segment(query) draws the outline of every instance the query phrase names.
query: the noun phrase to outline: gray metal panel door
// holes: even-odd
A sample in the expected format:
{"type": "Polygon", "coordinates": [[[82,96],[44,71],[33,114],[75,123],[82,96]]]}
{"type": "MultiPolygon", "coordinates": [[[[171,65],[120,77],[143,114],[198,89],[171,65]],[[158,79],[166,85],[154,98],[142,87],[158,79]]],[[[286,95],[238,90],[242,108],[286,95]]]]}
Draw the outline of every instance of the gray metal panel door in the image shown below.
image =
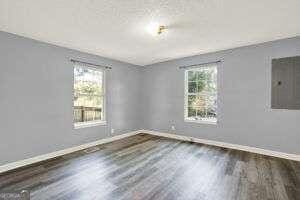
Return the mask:
{"type": "Polygon", "coordinates": [[[272,108],[277,109],[300,109],[300,56],[296,56],[298,57],[294,57],[275,59],[272,60],[272,97],[271,104],[272,108]]]}

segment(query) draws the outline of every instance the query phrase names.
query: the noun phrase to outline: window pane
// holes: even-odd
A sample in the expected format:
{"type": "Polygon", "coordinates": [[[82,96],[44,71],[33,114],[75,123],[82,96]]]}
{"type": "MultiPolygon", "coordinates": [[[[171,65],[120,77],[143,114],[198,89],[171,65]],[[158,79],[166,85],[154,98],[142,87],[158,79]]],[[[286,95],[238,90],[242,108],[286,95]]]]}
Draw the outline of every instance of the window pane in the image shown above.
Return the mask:
{"type": "Polygon", "coordinates": [[[196,118],[196,109],[189,107],[188,110],[188,117],[191,118],[196,118]]]}
{"type": "Polygon", "coordinates": [[[103,93],[102,89],[103,79],[103,72],[101,71],[91,69],[84,66],[75,66],[74,69],[74,122],[84,122],[98,120],[103,120],[103,93]]]}
{"type": "Polygon", "coordinates": [[[197,91],[197,82],[189,82],[188,85],[188,92],[191,93],[196,93],[197,91]]]}
{"type": "Polygon", "coordinates": [[[207,74],[205,69],[203,69],[197,72],[197,80],[206,80],[207,78],[207,74]]]}
{"type": "Polygon", "coordinates": [[[212,80],[216,82],[217,80],[217,68],[216,67],[212,67],[211,71],[212,69],[212,75],[211,73],[212,80]]]}
{"type": "Polygon", "coordinates": [[[216,118],[217,114],[217,100],[216,96],[207,96],[207,114],[208,116],[206,117],[211,118],[216,118]]]}
{"type": "Polygon", "coordinates": [[[215,96],[207,96],[206,99],[207,103],[206,101],[207,108],[216,109],[217,107],[217,97],[215,96]]]}
{"type": "Polygon", "coordinates": [[[193,106],[195,103],[196,99],[196,95],[188,95],[188,107],[193,107],[193,106]]]}
{"type": "Polygon", "coordinates": [[[217,116],[216,112],[212,110],[209,110],[208,108],[207,113],[207,119],[214,120],[215,121],[217,116]]]}
{"type": "Polygon", "coordinates": [[[197,117],[200,118],[206,118],[206,109],[202,108],[203,109],[198,109],[197,112],[197,117]]]}
{"type": "Polygon", "coordinates": [[[204,91],[206,85],[206,81],[205,80],[201,80],[197,82],[197,92],[200,93],[204,91]]]}
{"type": "Polygon", "coordinates": [[[197,95],[195,100],[192,105],[194,108],[201,109],[203,108],[203,110],[206,106],[206,99],[204,95],[197,95]]]}
{"type": "Polygon", "coordinates": [[[188,71],[188,81],[196,81],[197,79],[197,75],[195,71],[188,71]]]}
{"type": "Polygon", "coordinates": [[[205,96],[201,95],[188,95],[188,107],[191,107],[195,109],[198,109],[203,107],[204,109],[206,106],[206,100],[205,96]]]}
{"type": "Polygon", "coordinates": [[[216,80],[217,70],[216,72],[216,67],[206,67],[208,68],[203,67],[201,70],[200,68],[198,74],[197,78],[198,76],[197,80],[205,80],[209,81],[216,80]]]}
{"type": "Polygon", "coordinates": [[[210,93],[216,93],[217,91],[217,85],[216,81],[207,81],[205,85],[204,91],[210,93]]]}

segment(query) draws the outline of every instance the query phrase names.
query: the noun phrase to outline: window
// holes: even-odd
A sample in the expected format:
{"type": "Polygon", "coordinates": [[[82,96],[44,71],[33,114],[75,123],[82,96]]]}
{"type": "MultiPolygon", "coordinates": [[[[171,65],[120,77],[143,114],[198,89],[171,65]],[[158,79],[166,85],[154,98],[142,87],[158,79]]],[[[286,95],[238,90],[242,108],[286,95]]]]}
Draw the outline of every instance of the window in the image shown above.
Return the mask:
{"type": "Polygon", "coordinates": [[[190,68],[185,71],[185,121],[198,122],[213,123],[217,123],[217,68],[216,64],[212,65],[207,65],[202,67],[196,68],[190,68]]]}
{"type": "Polygon", "coordinates": [[[105,119],[104,104],[105,100],[104,81],[104,71],[96,68],[92,66],[86,65],[79,63],[75,63],[74,70],[74,115],[73,119],[75,127],[82,127],[105,123],[105,119]]]}

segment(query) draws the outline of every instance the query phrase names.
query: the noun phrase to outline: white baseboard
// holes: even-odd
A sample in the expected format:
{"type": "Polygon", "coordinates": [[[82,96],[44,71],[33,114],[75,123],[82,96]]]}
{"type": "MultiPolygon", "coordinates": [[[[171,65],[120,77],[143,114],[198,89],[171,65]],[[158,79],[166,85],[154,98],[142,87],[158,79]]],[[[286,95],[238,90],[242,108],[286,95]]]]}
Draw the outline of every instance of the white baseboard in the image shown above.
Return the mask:
{"type": "Polygon", "coordinates": [[[134,132],[130,132],[112,137],[99,140],[89,143],[88,143],[73,147],[62,150],[57,151],[42,155],[14,162],[10,163],[0,166],[0,173],[1,173],[25,166],[53,158],[61,156],[67,154],[77,151],[89,148],[90,147],[110,142],[141,133],[141,131],[132,131],[134,132]]]}
{"type": "Polygon", "coordinates": [[[57,157],[74,152],[98,145],[110,142],[121,139],[138,134],[143,133],[159,136],[180,140],[186,141],[190,141],[198,143],[210,145],[227,148],[250,152],[265,155],[281,158],[298,161],[300,161],[300,155],[295,154],[291,154],[280,152],[263,149],[259,148],[221,142],[210,140],[202,139],[186,136],[175,134],[146,130],[137,130],[139,131],[134,131],[108,138],[103,139],[77,146],[69,148],[38,156],[18,161],[10,163],[0,166],[0,173],[1,173],[15,169],[46,160],[57,157]]]}
{"type": "Polygon", "coordinates": [[[253,147],[228,143],[215,141],[211,140],[202,139],[186,136],[175,134],[158,132],[156,131],[144,130],[140,130],[141,133],[145,133],[159,136],[171,138],[179,140],[196,142],[197,143],[205,144],[210,145],[227,148],[233,149],[250,152],[265,155],[270,156],[287,159],[291,160],[300,161],[300,155],[280,152],[269,150],[253,147]]]}

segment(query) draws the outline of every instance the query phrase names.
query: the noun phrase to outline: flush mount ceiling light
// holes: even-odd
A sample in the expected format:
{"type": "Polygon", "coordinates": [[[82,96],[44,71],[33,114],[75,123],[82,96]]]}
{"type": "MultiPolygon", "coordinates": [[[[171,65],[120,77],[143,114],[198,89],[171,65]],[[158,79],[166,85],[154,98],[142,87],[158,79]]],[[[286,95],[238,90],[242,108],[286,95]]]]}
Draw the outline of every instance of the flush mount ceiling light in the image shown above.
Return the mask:
{"type": "Polygon", "coordinates": [[[154,36],[157,36],[161,34],[166,28],[165,26],[158,24],[160,23],[153,22],[149,24],[147,28],[148,33],[154,36]]]}

